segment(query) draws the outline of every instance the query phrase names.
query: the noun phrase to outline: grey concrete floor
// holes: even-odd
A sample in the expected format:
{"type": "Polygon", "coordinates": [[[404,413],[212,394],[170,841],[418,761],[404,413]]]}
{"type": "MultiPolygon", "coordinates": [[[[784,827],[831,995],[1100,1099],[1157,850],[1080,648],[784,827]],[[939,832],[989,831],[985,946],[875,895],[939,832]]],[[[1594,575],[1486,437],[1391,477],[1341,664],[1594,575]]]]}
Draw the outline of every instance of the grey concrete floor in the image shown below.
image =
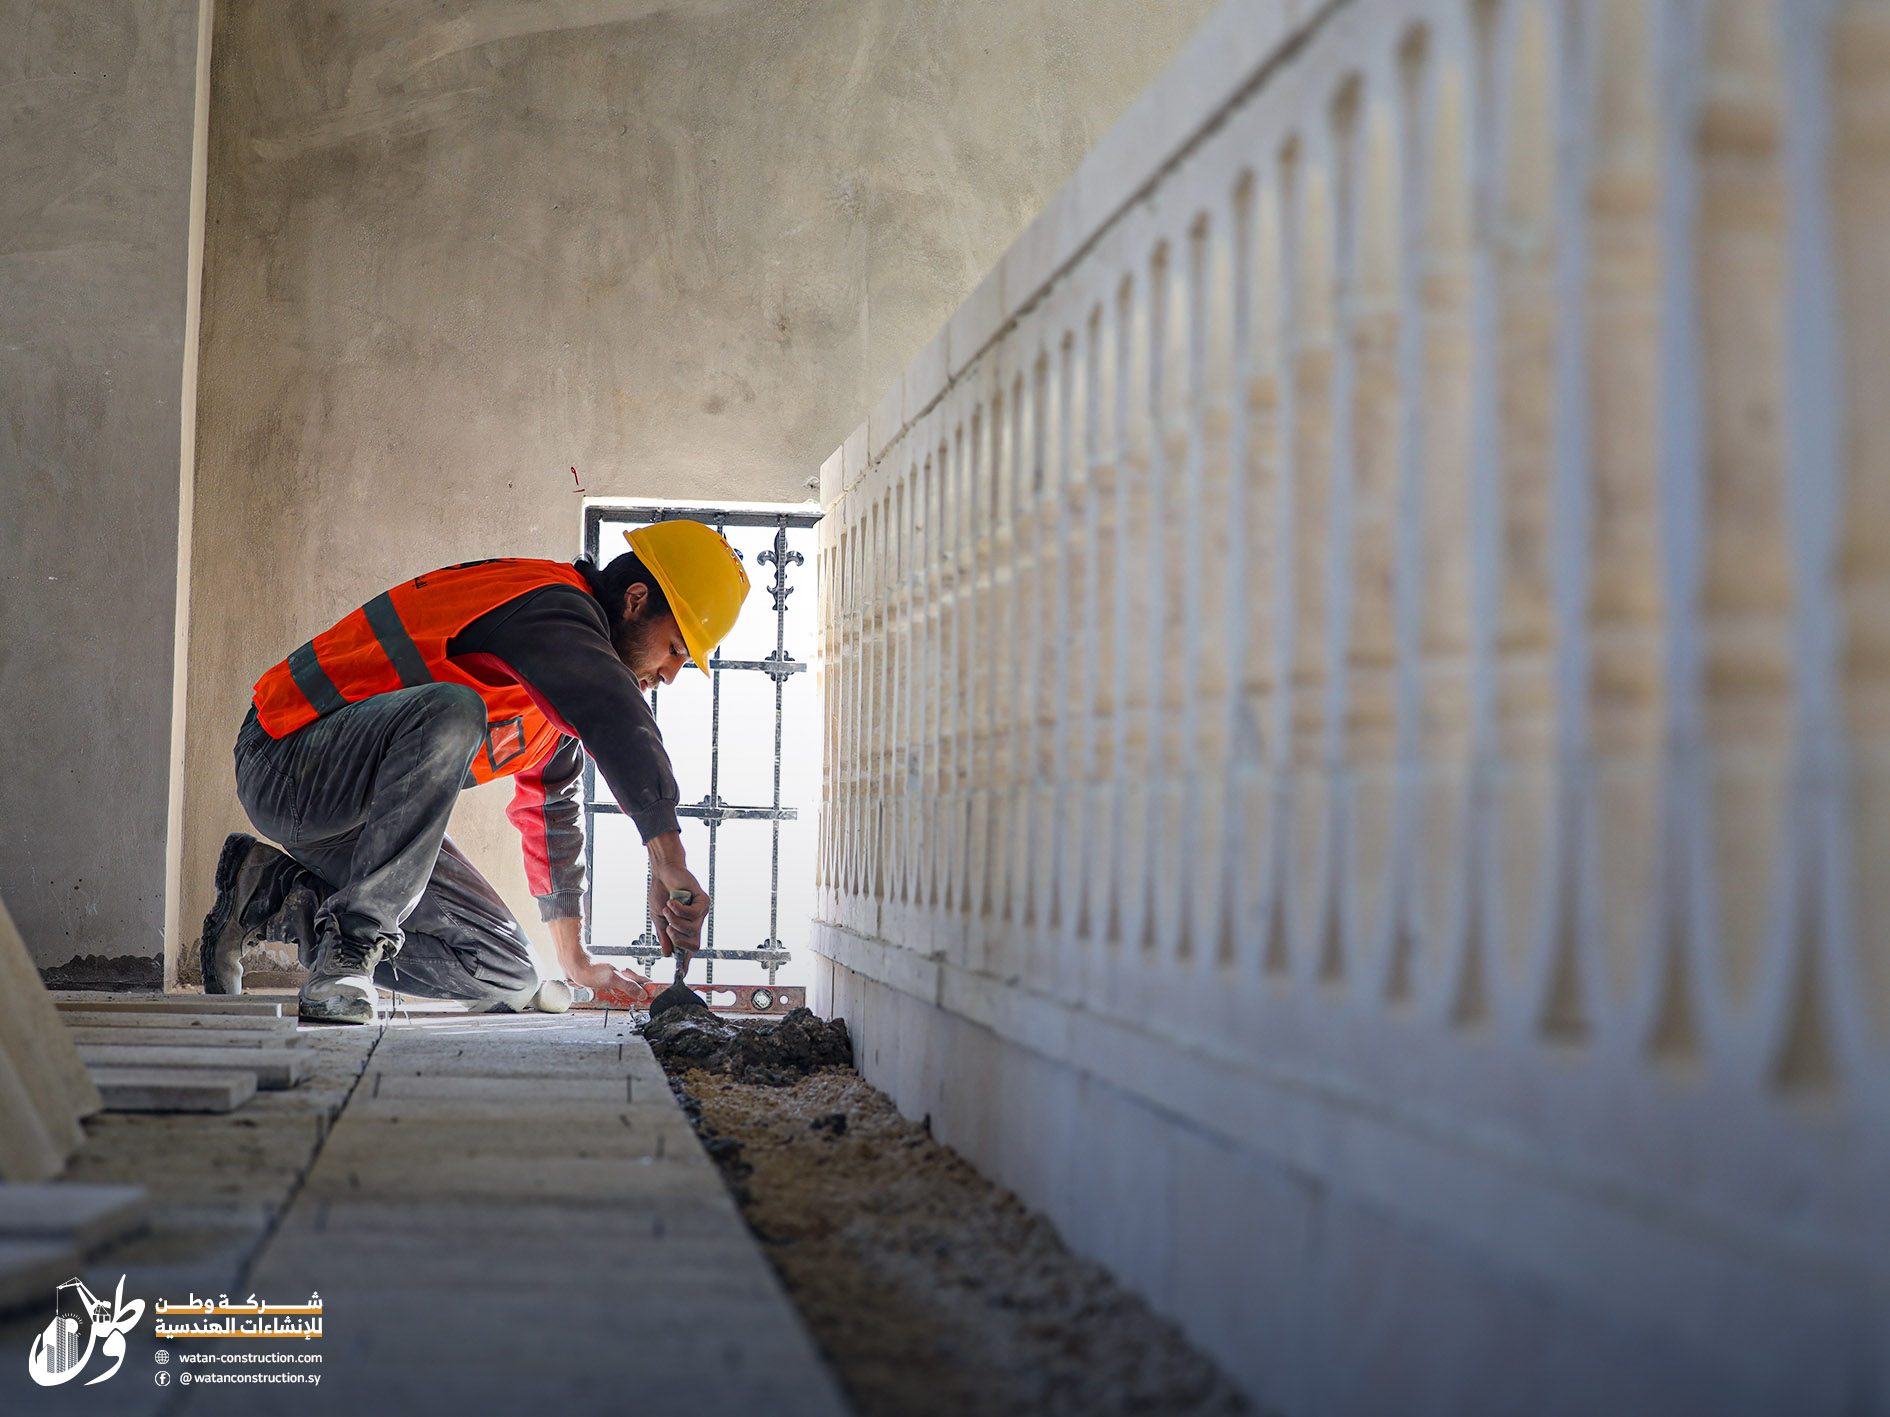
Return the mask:
{"type": "Polygon", "coordinates": [[[449,1006],[403,1006],[375,1027],[303,1027],[316,1067],[303,1087],[264,1094],[225,1117],[108,1115],[93,1119],[68,1179],[142,1182],[153,1194],[147,1231],[88,1260],[80,1275],[103,1297],[125,1276],[125,1296],[147,1301],[122,1367],[105,1385],[35,1389],[26,1375],[26,1351],[51,1309],[0,1325],[0,1410],[193,1416],[215,1412],[398,1412],[471,1414],[539,1402],[558,1412],[721,1413],[756,1407],[783,1414],[843,1414],[840,1392],[625,1013],[473,1017],[449,1006]],[[216,1294],[300,1303],[316,1291],[323,1301],[321,1340],[153,1341],[155,1301],[216,1294]],[[320,1384],[183,1385],[183,1372],[320,1374],[320,1384]],[[319,1351],[321,1363],[187,1365],[183,1354],[319,1351]]]}

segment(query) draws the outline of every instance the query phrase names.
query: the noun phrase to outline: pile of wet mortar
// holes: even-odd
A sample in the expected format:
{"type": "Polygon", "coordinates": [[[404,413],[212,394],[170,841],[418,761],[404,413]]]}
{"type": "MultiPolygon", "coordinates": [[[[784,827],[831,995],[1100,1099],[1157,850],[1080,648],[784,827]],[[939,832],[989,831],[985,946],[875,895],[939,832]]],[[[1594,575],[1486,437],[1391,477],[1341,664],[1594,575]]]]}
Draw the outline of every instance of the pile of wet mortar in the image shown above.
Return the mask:
{"type": "Polygon", "coordinates": [[[853,1069],[846,1025],[799,1008],[778,1021],[734,1021],[686,1003],[655,1018],[643,1032],[754,1230],[862,1417],[916,1414],[1229,1414],[1249,1411],[1224,1374],[1099,1265],[1068,1252],[1050,1225],[903,1116],[853,1069]]]}

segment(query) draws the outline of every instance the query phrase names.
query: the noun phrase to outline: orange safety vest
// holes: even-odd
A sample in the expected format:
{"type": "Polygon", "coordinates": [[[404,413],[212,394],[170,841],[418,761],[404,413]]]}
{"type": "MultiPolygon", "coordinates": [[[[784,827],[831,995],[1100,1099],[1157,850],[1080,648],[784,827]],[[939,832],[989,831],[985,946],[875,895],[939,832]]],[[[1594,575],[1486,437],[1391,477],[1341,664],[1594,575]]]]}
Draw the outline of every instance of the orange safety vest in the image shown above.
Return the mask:
{"type": "Polygon", "coordinates": [[[488,725],[485,741],[470,763],[470,776],[479,783],[514,774],[539,763],[554,749],[563,730],[552,724],[525,686],[487,663],[459,663],[447,656],[447,645],[465,626],[489,611],[544,585],[565,584],[588,590],[584,576],[569,563],[509,558],[474,561],[426,573],[377,596],[290,654],[258,679],[252,697],[262,727],[274,738],[284,737],[327,713],[380,693],[433,682],[458,683],[476,690],[486,706],[488,725]]]}

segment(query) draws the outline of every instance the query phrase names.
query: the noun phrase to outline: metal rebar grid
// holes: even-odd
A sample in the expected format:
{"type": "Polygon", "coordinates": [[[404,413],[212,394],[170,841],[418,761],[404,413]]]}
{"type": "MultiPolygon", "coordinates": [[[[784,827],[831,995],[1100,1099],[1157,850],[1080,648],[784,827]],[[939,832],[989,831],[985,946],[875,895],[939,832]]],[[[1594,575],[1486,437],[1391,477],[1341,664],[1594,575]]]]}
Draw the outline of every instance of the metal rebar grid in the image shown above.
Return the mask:
{"type": "MultiPolygon", "coordinates": [[[[819,514],[643,506],[591,506],[584,513],[585,554],[598,562],[604,524],[636,526],[680,517],[705,522],[725,535],[729,527],[773,527],[773,545],[757,554],[759,564],[774,568],[768,590],[775,619],[775,649],[762,660],[728,660],[718,650],[710,661],[711,694],[709,791],[699,802],[678,806],[678,816],[704,822],[708,833],[706,886],[712,900],[717,896],[718,830],[725,821],[760,820],[771,823],[768,936],[754,948],[720,948],[716,942],[716,917],[711,911],[703,948],[696,953],[705,964],[703,984],[713,984],[716,961],[753,961],[764,965],[769,986],[792,956],[779,936],[780,843],[782,822],[799,821],[799,810],[782,804],[783,696],[786,680],[810,667],[786,651],[785,622],[789,598],[796,588],[788,584],[788,569],[806,563],[803,553],[789,546],[789,530],[813,528],[819,514]],[[762,673],[774,682],[772,801],[766,806],[725,802],[720,791],[721,703],[724,673],[762,673]]],[[[599,814],[622,814],[618,804],[598,797],[595,764],[586,758],[583,793],[586,863],[585,944],[595,956],[630,958],[647,967],[662,955],[646,905],[642,932],[627,946],[593,942],[593,895],[596,878],[596,820],[599,814]]],[[[649,700],[661,726],[660,689],[652,689],[649,700]]]]}

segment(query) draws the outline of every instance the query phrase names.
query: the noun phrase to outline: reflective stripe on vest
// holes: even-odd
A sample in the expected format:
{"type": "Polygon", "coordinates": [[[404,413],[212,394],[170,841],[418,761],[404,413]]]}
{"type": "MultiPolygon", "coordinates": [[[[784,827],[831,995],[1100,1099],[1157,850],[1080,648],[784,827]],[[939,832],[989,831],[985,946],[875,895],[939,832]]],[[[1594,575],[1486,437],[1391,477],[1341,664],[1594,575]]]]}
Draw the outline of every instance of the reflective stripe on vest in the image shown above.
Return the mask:
{"type": "Polygon", "coordinates": [[[459,683],[477,691],[486,708],[487,734],[467,769],[472,783],[508,776],[538,762],[552,750],[560,736],[521,684],[494,671],[490,662],[464,667],[447,656],[447,644],[467,625],[489,611],[545,585],[564,584],[588,590],[583,574],[567,563],[509,558],[469,563],[428,572],[378,595],[296,650],[258,679],[253,695],[261,726],[274,737],[281,738],[323,715],[377,694],[436,682],[459,683]]]}
{"type": "Polygon", "coordinates": [[[384,592],[365,604],[363,612],[372,631],[398,676],[404,688],[435,681],[422,655],[404,626],[389,594],[384,592]]]}
{"type": "Polygon", "coordinates": [[[290,654],[285,662],[293,680],[319,715],[344,706],[345,701],[320,664],[312,642],[305,644],[290,654]]]}

